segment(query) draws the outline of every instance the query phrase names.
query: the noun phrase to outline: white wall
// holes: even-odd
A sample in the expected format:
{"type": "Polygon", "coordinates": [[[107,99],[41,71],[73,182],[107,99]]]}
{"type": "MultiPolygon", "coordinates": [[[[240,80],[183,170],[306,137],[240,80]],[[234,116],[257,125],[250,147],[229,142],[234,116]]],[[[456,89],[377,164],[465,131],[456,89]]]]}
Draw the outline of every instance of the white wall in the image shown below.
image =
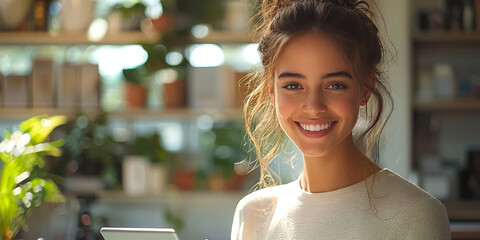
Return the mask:
{"type": "Polygon", "coordinates": [[[387,66],[387,74],[389,81],[394,102],[394,111],[384,131],[384,138],[383,145],[381,149],[381,165],[390,169],[403,177],[407,178],[409,174],[411,159],[411,96],[410,92],[411,76],[411,42],[410,19],[410,0],[377,0],[378,7],[384,18],[388,36],[394,46],[394,50],[386,38],[385,45],[396,52],[396,58],[387,66]]]}

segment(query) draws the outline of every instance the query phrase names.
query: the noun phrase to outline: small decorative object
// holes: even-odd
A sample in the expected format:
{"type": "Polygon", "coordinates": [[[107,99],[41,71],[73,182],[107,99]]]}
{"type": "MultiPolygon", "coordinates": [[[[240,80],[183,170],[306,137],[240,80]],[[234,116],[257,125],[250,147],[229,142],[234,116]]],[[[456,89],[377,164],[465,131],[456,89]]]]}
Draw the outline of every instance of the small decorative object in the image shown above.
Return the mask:
{"type": "Polygon", "coordinates": [[[433,100],[434,98],[434,94],[433,85],[432,83],[433,79],[432,72],[424,69],[419,72],[418,77],[418,83],[416,95],[417,100],[421,102],[428,102],[433,100]]]}
{"type": "Polygon", "coordinates": [[[96,1],[90,0],[61,0],[61,10],[60,14],[61,24],[61,28],[63,31],[70,32],[86,31],[88,28],[93,18],[93,14],[95,7],[96,1]]]}
{"type": "Polygon", "coordinates": [[[58,148],[63,144],[63,140],[59,140],[52,142],[46,142],[49,135],[54,128],[66,122],[65,116],[54,116],[50,117],[42,116],[37,116],[29,119],[23,122],[18,126],[18,130],[6,136],[0,144],[0,157],[3,163],[0,169],[1,182],[0,187],[0,238],[6,240],[13,239],[21,227],[26,229],[26,221],[29,215],[31,209],[40,206],[44,201],[51,202],[65,201],[60,193],[55,183],[51,180],[44,178],[49,174],[41,170],[45,164],[45,156],[50,155],[62,155],[58,148]]]}
{"type": "Polygon", "coordinates": [[[28,13],[31,8],[32,0],[0,0],[0,29],[12,30],[16,30],[26,18],[28,13]]]}
{"type": "Polygon", "coordinates": [[[435,97],[439,99],[454,99],[456,92],[456,83],[454,74],[452,66],[449,64],[441,63],[437,63],[434,67],[434,81],[435,97]]]}
{"type": "Polygon", "coordinates": [[[168,169],[164,164],[160,163],[151,163],[148,172],[148,189],[150,193],[155,194],[159,194],[165,191],[167,187],[168,171],[168,169]]]}

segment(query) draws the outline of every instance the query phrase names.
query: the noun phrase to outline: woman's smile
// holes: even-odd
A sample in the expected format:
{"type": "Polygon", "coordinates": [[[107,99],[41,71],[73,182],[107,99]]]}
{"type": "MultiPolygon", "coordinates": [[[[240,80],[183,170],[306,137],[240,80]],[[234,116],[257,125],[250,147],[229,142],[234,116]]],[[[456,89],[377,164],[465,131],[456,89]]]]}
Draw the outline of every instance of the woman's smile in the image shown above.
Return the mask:
{"type": "Polygon", "coordinates": [[[299,127],[300,132],[307,137],[314,138],[318,138],[322,137],[326,135],[334,128],[337,121],[321,124],[313,124],[305,123],[295,122],[299,127]]]}

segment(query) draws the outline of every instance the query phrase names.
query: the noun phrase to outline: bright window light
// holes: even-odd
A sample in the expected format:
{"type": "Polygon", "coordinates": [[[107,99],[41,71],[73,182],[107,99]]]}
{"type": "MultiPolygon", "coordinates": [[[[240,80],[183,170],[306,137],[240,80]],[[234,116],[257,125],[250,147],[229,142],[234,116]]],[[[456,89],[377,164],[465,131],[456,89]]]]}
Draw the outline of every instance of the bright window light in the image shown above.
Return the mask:
{"type": "Polygon", "coordinates": [[[214,67],[219,66],[223,64],[225,60],[224,55],[222,49],[218,45],[212,44],[198,44],[192,46],[191,49],[189,58],[190,62],[193,67],[214,67]]]}
{"type": "Polygon", "coordinates": [[[148,1],[146,10],[145,11],[145,15],[150,18],[152,19],[156,19],[160,17],[163,13],[163,8],[159,1],[148,1]]]}
{"type": "Polygon", "coordinates": [[[121,49],[121,53],[120,54],[123,61],[123,68],[134,68],[145,63],[148,57],[148,53],[139,45],[129,45],[131,46],[126,46],[121,49]]]}
{"type": "Polygon", "coordinates": [[[169,52],[166,56],[166,59],[165,59],[168,65],[169,64],[171,66],[176,66],[180,64],[183,60],[183,55],[180,53],[176,51],[171,51],[173,52],[169,52]]]}
{"type": "Polygon", "coordinates": [[[145,63],[148,57],[147,52],[139,45],[130,45],[125,47],[109,46],[102,46],[98,48],[89,60],[93,62],[98,62],[100,74],[106,76],[115,76],[121,74],[122,70],[125,69],[134,68],[145,63]]]}
{"type": "Polygon", "coordinates": [[[205,38],[209,33],[209,27],[207,25],[203,24],[199,24],[192,27],[191,32],[194,37],[200,39],[205,38]]]}
{"type": "Polygon", "coordinates": [[[242,54],[245,61],[249,63],[250,64],[255,65],[260,63],[260,56],[257,50],[258,48],[258,44],[248,44],[244,49],[242,54]]]}
{"type": "Polygon", "coordinates": [[[180,124],[172,123],[167,127],[165,127],[161,129],[162,141],[163,145],[167,151],[177,151],[181,150],[183,141],[184,141],[183,136],[183,132],[182,127],[180,124]]]}
{"type": "Polygon", "coordinates": [[[108,30],[108,24],[105,19],[98,18],[94,20],[93,20],[88,30],[88,39],[95,42],[100,40],[104,37],[108,30]]]}

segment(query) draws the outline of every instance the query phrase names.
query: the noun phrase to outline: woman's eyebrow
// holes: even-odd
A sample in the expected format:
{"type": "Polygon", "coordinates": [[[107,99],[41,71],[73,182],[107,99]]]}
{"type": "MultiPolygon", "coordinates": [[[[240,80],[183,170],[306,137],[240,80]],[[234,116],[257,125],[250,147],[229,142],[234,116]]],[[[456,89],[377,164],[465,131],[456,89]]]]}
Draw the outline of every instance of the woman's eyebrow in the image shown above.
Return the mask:
{"type": "Polygon", "coordinates": [[[298,78],[305,79],[307,78],[303,75],[298,73],[286,72],[281,73],[278,77],[279,79],[282,78],[298,78]]]}
{"type": "Polygon", "coordinates": [[[349,73],[345,71],[338,71],[340,72],[335,72],[326,74],[321,77],[321,79],[331,78],[338,77],[345,77],[351,79],[353,79],[352,75],[349,73]]]}
{"type": "MultiPolygon", "coordinates": [[[[338,77],[345,77],[351,79],[353,79],[352,75],[349,73],[345,71],[338,71],[340,72],[335,72],[326,74],[321,77],[322,81],[324,79],[338,77]]],[[[278,76],[279,80],[281,78],[296,78],[305,79],[307,78],[303,75],[298,73],[288,72],[283,72],[278,76]]]]}

